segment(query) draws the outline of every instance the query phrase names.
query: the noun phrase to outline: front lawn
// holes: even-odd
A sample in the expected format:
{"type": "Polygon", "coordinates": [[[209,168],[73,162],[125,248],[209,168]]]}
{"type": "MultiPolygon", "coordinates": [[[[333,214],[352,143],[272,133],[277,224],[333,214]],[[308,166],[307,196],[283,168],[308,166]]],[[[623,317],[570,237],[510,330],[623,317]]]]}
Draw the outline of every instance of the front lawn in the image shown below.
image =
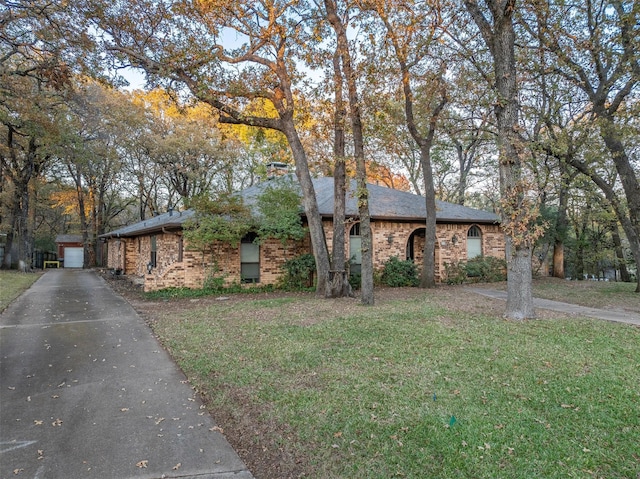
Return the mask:
{"type": "Polygon", "coordinates": [[[0,312],[2,312],[10,303],[27,289],[40,277],[41,273],[25,273],[9,270],[0,270],[0,312]]]}
{"type": "Polygon", "coordinates": [[[294,477],[327,478],[513,478],[552,477],[636,478],[640,473],[640,329],[634,326],[549,314],[535,321],[513,322],[500,318],[504,304],[469,294],[462,288],[441,287],[434,291],[408,289],[385,298],[384,292],[378,293],[375,307],[362,307],[356,299],[320,300],[309,294],[289,295],[275,294],[234,296],[190,305],[190,309],[177,308],[179,313],[156,315],[153,327],[199,392],[236,449],[258,479],[294,477]]]}

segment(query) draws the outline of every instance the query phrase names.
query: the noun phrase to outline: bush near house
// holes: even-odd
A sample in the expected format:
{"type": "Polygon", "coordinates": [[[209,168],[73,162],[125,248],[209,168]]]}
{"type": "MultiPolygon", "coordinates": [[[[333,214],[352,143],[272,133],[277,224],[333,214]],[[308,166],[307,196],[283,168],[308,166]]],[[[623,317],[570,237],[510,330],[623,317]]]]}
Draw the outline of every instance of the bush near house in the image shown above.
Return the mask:
{"type": "Polygon", "coordinates": [[[414,263],[408,260],[401,260],[397,257],[393,256],[385,264],[382,273],[381,280],[382,284],[392,287],[397,287],[418,286],[419,282],[417,269],[414,263]]]}
{"type": "Polygon", "coordinates": [[[311,254],[303,254],[286,261],[282,267],[285,273],[281,280],[281,284],[279,286],[283,289],[291,291],[302,290],[308,289],[313,287],[313,278],[315,271],[315,257],[311,254]]]}
{"type": "Polygon", "coordinates": [[[506,280],[506,264],[505,260],[493,257],[485,256],[480,256],[466,261],[462,261],[451,263],[445,263],[445,273],[444,278],[446,283],[450,285],[467,283],[494,282],[506,280]]]}

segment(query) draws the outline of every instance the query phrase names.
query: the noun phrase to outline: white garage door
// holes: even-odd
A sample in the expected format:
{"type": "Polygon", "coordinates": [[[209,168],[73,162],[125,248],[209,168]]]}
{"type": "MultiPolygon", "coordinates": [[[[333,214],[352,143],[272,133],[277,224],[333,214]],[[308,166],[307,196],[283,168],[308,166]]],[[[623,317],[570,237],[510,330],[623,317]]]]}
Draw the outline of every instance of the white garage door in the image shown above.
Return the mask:
{"type": "Polygon", "coordinates": [[[82,268],[84,261],[84,251],[82,247],[64,247],[64,268],[82,268]]]}

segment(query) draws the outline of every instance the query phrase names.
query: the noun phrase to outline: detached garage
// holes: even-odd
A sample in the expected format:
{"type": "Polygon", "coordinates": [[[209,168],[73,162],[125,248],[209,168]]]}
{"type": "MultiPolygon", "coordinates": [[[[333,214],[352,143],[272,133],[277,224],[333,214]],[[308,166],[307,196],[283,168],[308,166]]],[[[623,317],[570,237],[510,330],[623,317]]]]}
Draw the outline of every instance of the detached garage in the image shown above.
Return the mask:
{"type": "Polygon", "coordinates": [[[82,268],[84,265],[84,247],[81,235],[59,235],[56,237],[56,241],[58,252],[58,258],[64,268],[82,268]]]}

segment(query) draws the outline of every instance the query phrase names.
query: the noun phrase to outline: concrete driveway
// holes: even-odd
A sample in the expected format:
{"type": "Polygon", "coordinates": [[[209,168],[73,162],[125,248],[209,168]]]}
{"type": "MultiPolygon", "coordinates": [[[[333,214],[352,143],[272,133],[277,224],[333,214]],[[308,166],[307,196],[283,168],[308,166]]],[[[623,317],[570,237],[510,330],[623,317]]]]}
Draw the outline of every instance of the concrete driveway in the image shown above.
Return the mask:
{"type": "Polygon", "coordinates": [[[248,479],[252,476],[205,410],[179,370],[153,337],[149,329],[126,301],[114,293],[100,277],[92,271],[61,269],[48,271],[0,316],[0,478],[26,477],[39,479],[110,478],[175,478],[248,479]]]}

